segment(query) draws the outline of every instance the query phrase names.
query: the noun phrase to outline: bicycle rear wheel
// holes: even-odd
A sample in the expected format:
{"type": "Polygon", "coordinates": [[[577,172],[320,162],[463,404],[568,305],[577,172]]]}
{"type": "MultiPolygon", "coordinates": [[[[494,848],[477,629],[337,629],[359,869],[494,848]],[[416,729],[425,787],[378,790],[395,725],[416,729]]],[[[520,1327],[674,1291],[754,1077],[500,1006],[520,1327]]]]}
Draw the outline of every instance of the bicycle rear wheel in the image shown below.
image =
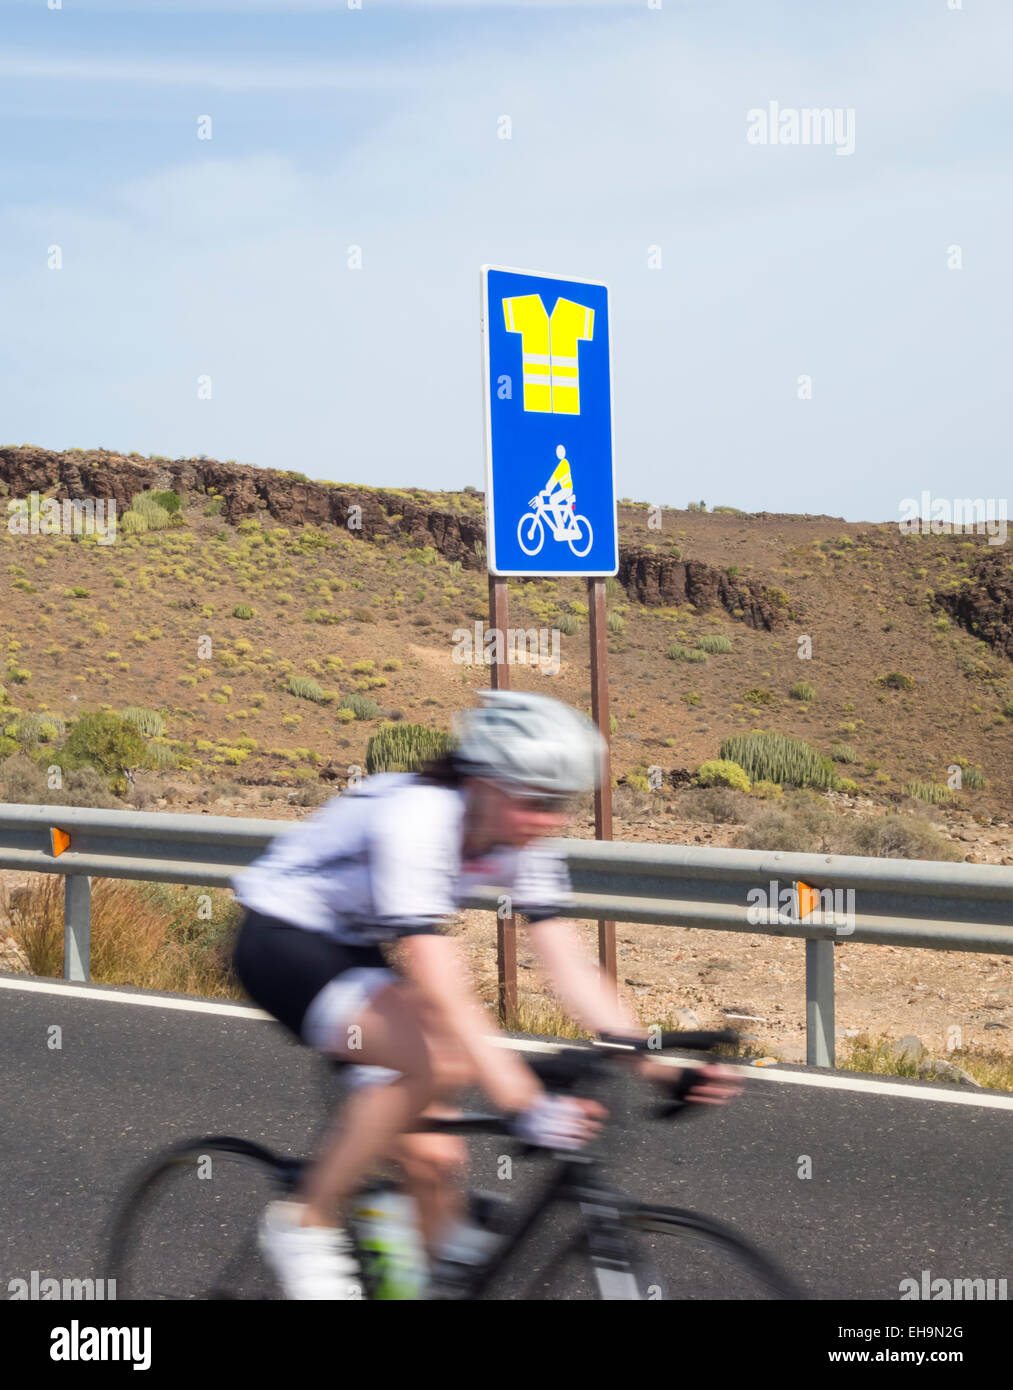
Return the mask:
{"type": "Polygon", "coordinates": [[[282,1296],[264,1266],[256,1244],[257,1222],[266,1202],[290,1192],[297,1179],[302,1161],[281,1158],[255,1143],[223,1135],[181,1142],[156,1156],[130,1183],[113,1214],[106,1255],[106,1277],[116,1280],[116,1299],[153,1300],[276,1299],[282,1296]]]}

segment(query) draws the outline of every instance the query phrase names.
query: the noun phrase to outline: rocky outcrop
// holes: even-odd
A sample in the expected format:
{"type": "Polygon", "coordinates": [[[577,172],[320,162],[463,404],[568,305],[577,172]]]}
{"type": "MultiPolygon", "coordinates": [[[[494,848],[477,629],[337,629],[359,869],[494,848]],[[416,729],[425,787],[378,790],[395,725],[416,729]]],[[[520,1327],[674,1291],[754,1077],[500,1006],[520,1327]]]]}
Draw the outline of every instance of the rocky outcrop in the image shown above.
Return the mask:
{"type": "MultiPolygon", "coordinates": [[[[485,565],[476,548],[486,540],[483,511],[456,511],[431,505],[398,491],[312,481],[301,475],[202,458],[144,460],[103,450],[55,452],[25,446],[0,448],[0,495],[25,498],[33,491],[59,498],[114,498],[121,515],[138,492],[148,489],[221,497],[223,519],[231,525],[265,513],[283,525],[337,525],[354,539],[373,541],[385,535],[413,546],[430,545],[450,561],[459,560],[464,568],[481,569],[485,565]]],[[[631,598],[646,605],[692,604],[700,611],[720,606],[752,628],[771,631],[795,615],[784,591],[737,577],[701,562],[677,560],[645,550],[622,549],[618,579],[631,598]]]]}
{"type": "Polygon", "coordinates": [[[979,559],[971,573],[972,583],[963,585],[955,592],[936,595],[935,604],[950,614],[969,631],[987,643],[995,650],[1013,658],[1013,565],[1010,558],[998,548],[979,559]]]}
{"type": "Polygon", "coordinates": [[[375,540],[378,534],[395,535],[413,545],[431,545],[450,560],[460,559],[464,567],[480,568],[475,546],[486,537],[482,513],[462,514],[424,504],[400,492],[306,480],[300,475],[201,458],[140,460],[104,451],[55,453],[29,447],[0,447],[0,481],[9,497],[27,497],[33,490],[59,498],[114,498],[121,515],[137,492],[152,489],[220,496],[224,521],[234,524],[263,512],[284,525],[339,525],[354,539],[375,540]]]}
{"type": "Polygon", "coordinates": [[[691,604],[700,611],[720,606],[753,628],[772,631],[796,615],[785,592],[757,581],[729,576],[728,572],[697,561],[676,559],[672,557],[642,550],[621,551],[618,578],[631,597],[648,606],[691,604]]]}

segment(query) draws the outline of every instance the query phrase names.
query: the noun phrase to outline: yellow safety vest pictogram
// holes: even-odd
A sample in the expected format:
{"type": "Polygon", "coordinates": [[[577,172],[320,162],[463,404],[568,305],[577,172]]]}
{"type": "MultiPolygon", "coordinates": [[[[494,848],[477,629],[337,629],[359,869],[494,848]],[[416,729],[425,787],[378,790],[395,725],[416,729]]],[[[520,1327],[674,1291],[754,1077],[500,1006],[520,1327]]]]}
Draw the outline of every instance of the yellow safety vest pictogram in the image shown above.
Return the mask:
{"type": "Polygon", "coordinates": [[[560,487],[572,490],[572,480],[569,460],[564,457],[557,466],[549,480],[549,489],[558,482],[560,487]]]}
{"type": "Polygon", "coordinates": [[[594,310],[563,298],[558,298],[550,318],[539,295],[531,294],[502,300],[506,331],[520,333],[522,341],[523,403],[525,411],[580,414],[577,343],[593,338],[594,310]]]}

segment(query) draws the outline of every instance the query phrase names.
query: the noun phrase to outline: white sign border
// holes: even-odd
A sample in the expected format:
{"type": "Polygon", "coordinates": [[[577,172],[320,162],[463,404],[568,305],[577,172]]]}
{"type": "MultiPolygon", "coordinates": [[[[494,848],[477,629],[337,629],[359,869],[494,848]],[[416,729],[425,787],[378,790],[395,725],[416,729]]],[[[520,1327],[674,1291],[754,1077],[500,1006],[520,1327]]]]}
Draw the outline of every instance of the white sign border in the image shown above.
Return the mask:
{"type": "Polygon", "coordinates": [[[487,317],[488,301],[488,273],[493,270],[537,278],[543,278],[603,288],[609,295],[609,284],[603,282],[485,263],[480,269],[480,345],[482,357],[483,397],[486,480],[485,504],[486,520],[486,556],[488,573],[497,578],[537,578],[541,577],[600,578],[615,577],[619,568],[619,546],[615,467],[614,397],[612,375],[612,318],[610,301],[608,319],[608,345],[610,425],[610,461],[613,519],[614,556],[612,569],[529,570],[508,571],[497,569],[495,563],[495,532],[493,506],[492,465],[490,343],[487,317]]]}

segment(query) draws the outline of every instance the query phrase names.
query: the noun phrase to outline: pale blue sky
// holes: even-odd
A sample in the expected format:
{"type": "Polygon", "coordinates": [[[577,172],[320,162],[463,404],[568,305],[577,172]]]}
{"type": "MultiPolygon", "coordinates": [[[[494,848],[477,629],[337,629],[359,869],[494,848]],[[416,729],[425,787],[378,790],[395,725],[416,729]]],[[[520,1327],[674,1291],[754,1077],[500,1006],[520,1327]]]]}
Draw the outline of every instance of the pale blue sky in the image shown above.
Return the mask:
{"type": "Polygon", "coordinates": [[[890,0],[686,0],[548,3],[363,0],[361,11],[323,0],[82,0],[5,0],[0,7],[0,442],[230,458],[341,481],[432,488],[484,485],[478,317],[479,267],[485,262],[606,281],[611,291],[617,480],[620,494],[680,507],[693,497],[754,510],[829,512],[852,519],[893,520],[909,495],[1006,497],[1010,480],[1010,113],[1013,7],[1005,0],[890,0]],[[774,100],[782,106],[854,108],[855,151],[748,144],[746,112],[774,100]],[[798,375],[813,376],[813,400],[796,399],[798,375]],[[346,269],[349,245],[362,246],[363,270],[346,269]],[[199,116],[213,117],[213,140],[196,139],[199,116]],[[64,269],[46,269],[50,245],[62,247],[64,269]],[[946,269],[949,246],[961,246],[964,269],[946,269]],[[200,375],[212,377],[213,399],[196,399],[200,375]],[[501,115],[512,118],[513,139],[496,138],[501,115]],[[657,245],[663,266],[648,269],[648,248],[657,245]]]}

